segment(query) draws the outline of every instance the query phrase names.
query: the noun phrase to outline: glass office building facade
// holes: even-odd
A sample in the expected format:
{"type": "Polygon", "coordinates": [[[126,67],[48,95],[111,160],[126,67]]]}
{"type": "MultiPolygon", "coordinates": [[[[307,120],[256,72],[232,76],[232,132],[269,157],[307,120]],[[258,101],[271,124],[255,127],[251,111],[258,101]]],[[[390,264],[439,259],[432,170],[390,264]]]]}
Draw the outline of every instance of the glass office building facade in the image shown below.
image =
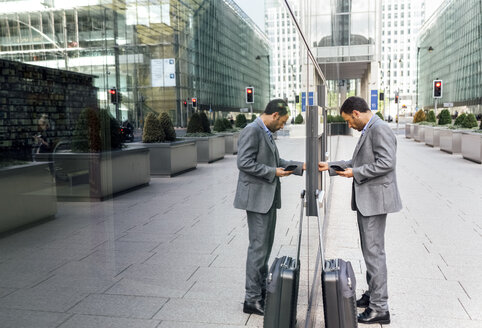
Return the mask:
{"type": "Polygon", "coordinates": [[[269,54],[269,44],[267,38],[232,0],[186,1],[152,0],[148,1],[129,0],[125,1],[84,0],[76,1],[53,0],[49,1],[30,0],[22,1],[11,0],[2,2],[0,9],[0,59],[4,59],[93,75],[100,108],[108,108],[118,119],[130,121],[141,128],[146,112],[168,112],[177,126],[186,125],[188,114],[192,112],[191,99],[197,97],[198,109],[229,112],[245,107],[245,86],[255,87],[254,111],[261,111],[268,101],[269,69],[255,57],[269,54]],[[122,98],[120,104],[112,104],[108,91],[115,88],[122,98]]]}
{"type": "Polygon", "coordinates": [[[478,0],[457,1],[447,0],[442,5],[422,28],[419,38],[419,107],[434,108],[433,87],[433,80],[439,79],[443,80],[443,96],[438,101],[438,108],[442,107],[444,103],[453,103],[454,108],[461,107],[461,111],[482,112],[482,34],[482,3],[478,0]],[[426,51],[432,46],[433,51],[426,51]]]}

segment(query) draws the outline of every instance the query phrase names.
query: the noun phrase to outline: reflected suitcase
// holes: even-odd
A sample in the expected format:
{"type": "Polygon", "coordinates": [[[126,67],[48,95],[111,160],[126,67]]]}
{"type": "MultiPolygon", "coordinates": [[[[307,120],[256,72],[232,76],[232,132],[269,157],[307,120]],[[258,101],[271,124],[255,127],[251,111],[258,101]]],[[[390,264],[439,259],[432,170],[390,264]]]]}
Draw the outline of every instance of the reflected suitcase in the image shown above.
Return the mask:
{"type": "Polygon", "coordinates": [[[305,192],[301,192],[301,214],[299,228],[299,233],[297,253],[296,259],[286,256],[280,258],[276,258],[270,268],[268,275],[266,286],[266,294],[264,320],[264,328],[294,328],[296,324],[297,306],[299,283],[300,263],[299,259],[301,242],[302,224],[304,205],[304,198],[305,192]]]}
{"type": "Polygon", "coordinates": [[[356,281],[353,269],[350,262],[346,262],[341,259],[334,259],[330,260],[326,260],[322,274],[322,280],[323,300],[325,323],[326,328],[351,328],[358,327],[357,322],[356,295],[356,281]]]}

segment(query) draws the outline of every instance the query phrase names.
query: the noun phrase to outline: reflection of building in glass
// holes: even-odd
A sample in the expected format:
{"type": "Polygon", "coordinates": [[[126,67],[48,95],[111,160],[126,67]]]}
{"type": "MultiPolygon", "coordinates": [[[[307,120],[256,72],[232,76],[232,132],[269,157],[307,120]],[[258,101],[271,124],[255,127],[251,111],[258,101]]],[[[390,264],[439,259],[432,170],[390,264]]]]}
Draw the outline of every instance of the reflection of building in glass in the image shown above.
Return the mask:
{"type": "Polygon", "coordinates": [[[419,38],[419,46],[422,50],[433,46],[433,52],[420,51],[419,76],[419,107],[434,108],[433,89],[433,80],[438,79],[443,80],[443,97],[438,100],[438,108],[443,107],[443,103],[452,103],[458,112],[482,112],[482,43],[481,39],[482,17],[482,9],[480,1],[475,0],[461,1],[447,0],[422,27],[419,38]]]}
{"type": "MultiPolygon", "coordinates": [[[[272,46],[270,58],[270,69],[272,85],[272,97],[287,99],[294,116],[295,102],[295,96],[300,94],[301,71],[300,48],[299,36],[294,24],[291,19],[283,4],[276,0],[265,1],[265,30],[272,46]]],[[[298,2],[293,2],[293,9],[298,19],[300,11],[298,7],[298,2]]]]}
{"type": "MultiPolygon", "coordinates": [[[[381,80],[381,88],[385,90],[387,101],[391,99],[391,104],[397,91],[399,92],[400,106],[402,112],[407,111],[411,112],[415,109],[416,101],[417,49],[417,36],[421,26],[426,17],[427,12],[425,9],[426,1],[412,0],[384,0],[382,3],[382,28],[381,69],[382,73],[381,80]]],[[[392,108],[391,115],[393,116],[395,104],[392,104],[392,108]]]]}
{"type": "Polygon", "coordinates": [[[377,27],[380,8],[376,0],[326,0],[320,1],[311,0],[304,11],[309,17],[311,23],[309,27],[311,44],[314,48],[314,53],[327,79],[329,89],[328,106],[339,106],[348,95],[356,94],[370,101],[370,90],[378,90],[378,57],[379,35],[377,31],[377,27]],[[336,99],[332,99],[331,93],[339,94],[336,99]]]}
{"type": "Polygon", "coordinates": [[[98,97],[101,107],[108,107],[121,120],[129,119],[140,126],[146,111],[168,112],[177,124],[186,124],[187,113],[192,111],[190,104],[184,107],[183,102],[195,96],[198,100],[198,109],[218,111],[238,111],[242,107],[246,107],[244,96],[245,87],[249,85],[256,88],[254,110],[262,110],[268,99],[268,67],[259,63],[254,59],[261,53],[269,53],[268,39],[243,12],[231,0],[194,2],[168,1],[164,0],[113,2],[71,1],[40,2],[35,0],[11,1],[2,2],[0,10],[0,58],[96,75],[95,85],[98,89],[98,97]],[[116,105],[111,103],[107,92],[114,86],[122,96],[122,101],[116,105]]]}

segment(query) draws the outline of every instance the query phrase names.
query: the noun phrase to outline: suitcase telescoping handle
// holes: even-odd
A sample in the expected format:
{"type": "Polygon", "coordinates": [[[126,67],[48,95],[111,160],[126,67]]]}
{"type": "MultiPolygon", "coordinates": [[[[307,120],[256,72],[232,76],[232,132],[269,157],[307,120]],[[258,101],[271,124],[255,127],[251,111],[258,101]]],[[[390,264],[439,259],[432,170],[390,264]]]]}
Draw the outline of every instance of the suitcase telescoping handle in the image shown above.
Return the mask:
{"type": "Polygon", "coordinates": [[[295,264],[297,268],[300,256],[301,241],[302,235],[302,223],[303,219],[304,207],[305,190],[302,190],[301,193],[301,206],[300,213],[299,232],[298,241],[297,254],[295,264]]]}
{"type": "Polygon", "coordinates": [[[316,190],[315,196],[317,205],[317,218],[318,224],[319,244],[319,249],[321,257],[322,269],[322,271],[325,265],[325,261],[323,245],[322,233],[322,229],[320,217],[321,216],[320,212],[320,203],[324,196],[324,191],[322,190],[316,190]]]}

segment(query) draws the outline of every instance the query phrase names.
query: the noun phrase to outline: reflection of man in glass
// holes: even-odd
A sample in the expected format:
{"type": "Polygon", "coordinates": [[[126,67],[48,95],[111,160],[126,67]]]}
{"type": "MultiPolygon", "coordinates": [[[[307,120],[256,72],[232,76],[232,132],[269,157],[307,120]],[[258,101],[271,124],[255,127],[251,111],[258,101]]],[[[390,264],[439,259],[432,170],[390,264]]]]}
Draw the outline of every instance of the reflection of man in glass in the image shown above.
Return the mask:
{"type": "Polygon", "coordinates": [[[38,146],[37,153],[47,153],[51,152],[51,144],[49,140],[48,141],[47,130],[49,129],[50,125],[48,117],[48,115],[43,113],[38,121],[37,135],[34,137],[37,145],[38,146]]]}

